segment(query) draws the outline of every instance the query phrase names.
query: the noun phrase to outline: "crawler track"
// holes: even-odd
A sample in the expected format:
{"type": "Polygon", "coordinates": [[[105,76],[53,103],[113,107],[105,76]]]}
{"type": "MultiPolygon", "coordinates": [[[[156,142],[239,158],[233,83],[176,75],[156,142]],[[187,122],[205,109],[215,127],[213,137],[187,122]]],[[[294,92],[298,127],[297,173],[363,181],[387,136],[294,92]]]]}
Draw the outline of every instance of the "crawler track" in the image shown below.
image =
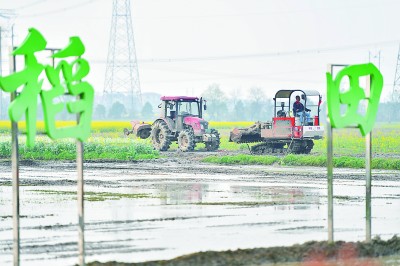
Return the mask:
{"type": "Polygon", "coordinates": [[[314,144],[312,140],[293,140],[289,142],[285,140],[278,140],[276,141],[272,141],[262,142],[255,145],[250,148],[251,153],[261,155],[272,154],[270,155],[286,153],[303,154],[309,154],[313,148],[314,144]]]}

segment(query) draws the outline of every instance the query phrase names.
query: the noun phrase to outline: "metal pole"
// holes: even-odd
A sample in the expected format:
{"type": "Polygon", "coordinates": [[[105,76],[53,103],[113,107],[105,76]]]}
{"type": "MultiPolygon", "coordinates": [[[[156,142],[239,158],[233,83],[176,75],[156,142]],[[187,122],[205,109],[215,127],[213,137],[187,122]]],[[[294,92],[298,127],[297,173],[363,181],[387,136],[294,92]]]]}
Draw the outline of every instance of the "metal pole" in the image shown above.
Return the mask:
{"type": "MultiPolygon", "coordinates": [[[[2,52],[3,54],[2,43],[2,29],[0,26],[0,76],[2,76],[3,65],[2,52]]],[[[0,90],[0,119],[1,121],[2,111],[2,90],[0,90]]]]}
{"type": "Polygon", "coordinates": [[[328,242],[333,244],[334,240],[333,216],[333,142],[332,135],[333,131],[330,123],[328,121],[327,123],[327,136],[328,140],[327,147],[327,164],[328,186],[328,242]]]}
{"type": "Polygon", "coordinates": [[[79,265],[83,266],[85,265],[85,261],[84,228],[84,191],[83,168],[83,144],[82,142],[78,140],[76,145],[77,149],[77,170],[78,178],[77,182],[78,188],[77,196],[78,200],[78,210],[79,226],[78,230],[79,234],[78,248],[79,254],[79,265]]]}
{"type": "MultiPolygon", "coordinates": [[[[78,227],[79,237],[78,244],[79,260],[79,266],[85,266],[85,251],[84,228],[84,186],[83,163],[83,159],[84,147],[81,141],[77,140],[76,144],[77,158],[76,163],[77,161],[77,179],[78,177],[77,184],[77,193],[79,228],[78,227]]],[[[77,117],[77,123],[79,126],[80,120],[80,115],[78,112],[77,117]]],[[[77,96],[77,100],[80,101],[80,96],[77,96]]]]}
{"type": "MultiPolygon", "coordinates": [[[[333,130],[330,123],[329,118],[327,120],[327,164],[328,198],[328,242],[333,244],[334,240],[333,216],[333,136],[332,132],[333,130]]],[[[332,74],[333,72],[332,65],[328,65],[328,71],[332,74]]]]}
{"type": "Polygon", "coordinates": [[[14,50],[14,23],[11,27],[11,45],[14,50]]]}
{"type": "MultiPolygon", "coordinates": [[[[20,225],[19,217],[20,219],[19,196],[19,163],[18,140],[18,124],[15,122],[11,122],[12,146],[12,152],[11,156],[12,164],[12,179],[13,201],[13,256],[14,266],[20,266],[20,225]]],[[[10,73],[15,73],[15,58],[12,54],[10,57],[10,73]]],[[[17,91],[11,93],[10,98],[10,103],[17,97],[17,91]]],[[[10,55],[12,52],[12,47],[10,50],[10,55]]]]}
{"type": "Polygon", "coordinates": [[[366,135],[366,159],[365,157],[366,165],[366,242],[371,242],[371,186],[372,182],[371,169],[371,163],[372,151],[371,146],[372,138],[372,134],[371,132],[366,135]]]}
{"type": "MultiPolygon", "coordinates": [[[[371,188],[372,182],[371,169],[372,147],[372,132],[369,132],[366,136],[365,138],[366,142],[366,155],[365,159],[366,171],[366,241],[367,243],[371,242],[371,188]]],[[[370,76],[367,76],[366,87],[366,91],[367,91],[369,95],[368,97],[370,97],[370,76]]]]}
{"type": "Polygon", "coordinates": [[[2,27],[0,27],[0,77],[2,74],[2,70],[3,66],[2,55],[3,51],[2,46],[2,27]]]}
{"type": "Polygon", "coordinates": [[[381,57],[381,51],[379,51],[379,54],[378,61],[379,59],[378,64],[378,68],[380,71],[381,57]]]}

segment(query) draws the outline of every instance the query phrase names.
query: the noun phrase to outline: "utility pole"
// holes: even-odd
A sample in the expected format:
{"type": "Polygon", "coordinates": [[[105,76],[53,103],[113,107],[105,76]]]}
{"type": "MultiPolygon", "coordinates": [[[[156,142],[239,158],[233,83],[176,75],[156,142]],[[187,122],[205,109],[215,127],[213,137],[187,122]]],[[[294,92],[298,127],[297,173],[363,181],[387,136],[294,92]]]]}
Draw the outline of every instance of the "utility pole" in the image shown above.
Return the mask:
{"type": "Polygon", "coordinates": [[[400,46],[399,44],[399,49],[397,57],[397,61],[396,68],[395,76],[393,86],[392,97],[392,101],[395,103],[399,102],[400,98],[400,46]]]}
{"type": "Polygon", "coordinates": [[[136,97],[139,108],[141,108],[142,102],[138,68],[136,54],[133,31],[130,0],[113,0],[112,22],[111,23],[109,44],[107,62],[104,86],[103,97],[105,101],[109,100],[110,98],[107,94],[119,93],[123,94],[127,94],[131,97],[129,103],[133,109],[135,103],[134,98],[136,97]]]}
{"type": "Polygon", "coordinates": [[[369,50],[369,62],[376,62],[377,64],[378,69],[380,70],[381,58],[381,52],[380,50],[378,51],[373,55],[372,54],[369,50]],[[376,61],[377,59],[377,63],[376,61]]]}
{"type": "MultiPolygon", "coordinates": [[[[0,9],[0,22],[2,26],[0,28],[0,76],[7,74],[7,69],[9,69],[4,66],[7,66],[9,62],[9,49],[10,45],[13,46],[13,24],[17,15],[15,10],[9,9],[0,9]]],[[[4,114],[3,109],[4,109],[3,94],[0,89],[0,121],[4,117],[6,117],[6,111],[4,114]]]]}

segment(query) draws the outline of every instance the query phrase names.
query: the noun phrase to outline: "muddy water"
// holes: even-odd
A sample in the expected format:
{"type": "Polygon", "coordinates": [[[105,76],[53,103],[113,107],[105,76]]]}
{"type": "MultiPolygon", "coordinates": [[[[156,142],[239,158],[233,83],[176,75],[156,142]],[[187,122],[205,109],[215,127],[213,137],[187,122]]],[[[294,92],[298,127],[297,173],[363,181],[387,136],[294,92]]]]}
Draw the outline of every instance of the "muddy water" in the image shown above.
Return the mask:
{"type": "MultiPolygon", "coordinates": [[[[201,251],[290,245],[311,240],[327,240],[327,203],[326,174],[323,168],[246,167],[240,166],[217,166],[173,159],[165,159],[146,163],[87,163],[85,172],[87,200],[85,204],[85,230],[87,260],[132,262],[173,258],[180,255],[201,251]]],[[[77,262],[77,215],[75,171],[73,163],[43,163],[35,166],[28,163],[21,166],[21,257],[23,265],[72,265],[77,262]]],[[[335,171],[334,201],[335,221],[335,240],[359,241],[364,239],[365,232],[364,171],[346,169],[335,171]]],[[[373,208],[372,234],[387,239],[400,232],[400,171],[374,171],[373,176],[373,208]]],[[[12,265],[12,233],[10,167],[4,163],[0,168],[0,265],[12,265]]]]}

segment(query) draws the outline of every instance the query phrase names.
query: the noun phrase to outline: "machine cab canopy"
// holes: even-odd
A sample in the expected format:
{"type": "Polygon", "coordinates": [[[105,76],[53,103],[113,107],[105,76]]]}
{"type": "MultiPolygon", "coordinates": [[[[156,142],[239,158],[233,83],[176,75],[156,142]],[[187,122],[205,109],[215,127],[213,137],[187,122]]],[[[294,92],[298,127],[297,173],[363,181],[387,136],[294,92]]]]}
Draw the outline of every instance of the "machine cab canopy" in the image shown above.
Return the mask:
{"type": "Polygon", "coordinates": [[[296,96],[300,96],[300,102],[305,106],[303,107],[309,109],[312,115],[319,117],[321,100],[322,98],[319,92],[315,90],[301,90],[297,89],[295,90],[280,90],[276,93],[274,99],[273,97],[274,103],[274,113],[275,117],[284,115],[287,116],[293,116],[293,105],[296,96]]]}
{"type": "Polygon", "coordinates": [[[320,94],[318,91],[314,90],[279,90],[276,94],[274,99],[283,98],[290,98],[293,93],[298,93],[307,96],[320,96],[320,94]]]}
{"type": "Polygon", "coordinates": [[[162,96],[160,99],[163,101],[198,101],[199,99],[198,97],[182,96],[162,96]]]}

